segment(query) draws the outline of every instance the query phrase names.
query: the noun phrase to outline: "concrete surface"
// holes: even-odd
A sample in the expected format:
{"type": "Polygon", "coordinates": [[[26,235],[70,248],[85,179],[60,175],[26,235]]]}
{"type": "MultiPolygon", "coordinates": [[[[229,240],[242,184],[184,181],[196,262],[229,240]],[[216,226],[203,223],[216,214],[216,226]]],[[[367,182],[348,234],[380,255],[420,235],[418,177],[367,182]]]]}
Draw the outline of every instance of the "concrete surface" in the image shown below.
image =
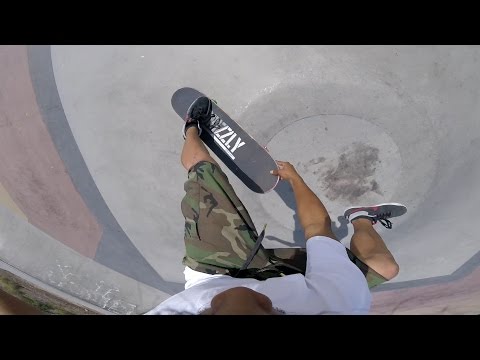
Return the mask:
{"type": "MultiPolygon", "coordinates": [[[[170,105],[171,96],[178,88],[190,86],[217,100],[218,104],[277,159],[292,162],[331,212],[336,233],[347,247],[353,228],[340,216],[346,206],[392,201],[407,204],[408,214],[394,221],[394,230],[380,230],[401,268],[398,278],[374,290],[373,314],[401,313],[480,313],[480,240],[475,227],[476,202],[480,194],[480,100],[479,46],[0,46],[0,267],[10,266],[37,282],[109,313],[140,314],[182,289],[183,219],[180,209],[185,173],[179,162],[182,143],[181,122],[170,105]]],[[[263,196],[251,192],[229,170],[225,172],[259,228],[268,223],[265,247],[304,246],[304,242],[295,217],[292,193],[284,183],[263,196]]]]}

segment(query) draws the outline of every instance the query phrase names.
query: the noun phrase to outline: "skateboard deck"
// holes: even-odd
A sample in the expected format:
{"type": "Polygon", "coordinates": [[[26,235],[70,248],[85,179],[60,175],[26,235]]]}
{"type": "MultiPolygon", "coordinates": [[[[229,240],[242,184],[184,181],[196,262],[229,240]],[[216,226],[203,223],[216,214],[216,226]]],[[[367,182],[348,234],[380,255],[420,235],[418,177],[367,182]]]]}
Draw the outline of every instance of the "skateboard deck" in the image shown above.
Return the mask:
{"type": "MultiPolygon", "coordinates": [[[[202,125],[202,133],[200,138],[232,172],[251,190],[258,193],[265,193],[275,188],[279,181],[279,177],[271,175],[270,171],[278,168],[277,164],[264,147],[261,146],[232,119],[213,101],[212,118],[208,123],[202,125]],[[214,122],[219,123],[216,127],[210,127],[214,122]]],[[[194,89],[186,87],[178,90],[173,94],[171,102],[173,108],[183,121],[191,104],[198,98],[206,95],[194,89]]]]}

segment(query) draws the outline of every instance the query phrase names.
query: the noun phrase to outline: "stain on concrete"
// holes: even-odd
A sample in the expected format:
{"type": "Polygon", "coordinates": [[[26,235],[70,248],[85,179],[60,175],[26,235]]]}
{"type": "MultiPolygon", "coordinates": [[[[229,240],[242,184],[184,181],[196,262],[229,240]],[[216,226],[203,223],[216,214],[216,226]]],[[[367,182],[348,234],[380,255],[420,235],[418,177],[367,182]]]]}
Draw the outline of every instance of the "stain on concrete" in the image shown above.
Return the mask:
{"type": "Polygon", "coordinates": [[[115,314],[121,314],[128,315],[135,314],[137,306],[136,304],[132,304],[122,299],[126,297],[120,289],[120,288],[104,281],[95,279],[88,275],[75,273],[74,269],[71,265],[67,265],[57,260],[55,265],[47,273],[49,284],[76,297],[107,310],[115,314]]]}
{"type": "Polygon", "coordinates": [[[476,138],[470,141],[470,146],[477,149],[480,149],[480,138],[476,138]]]}
{"type": "Polygon", "coordinates": [[[376,180],[371,178],[375,176],[376,166],[379,162],[379,149],[362,143],[354,143],[351,147],[345,151],[340,155],[336,166],[331,166],[324,172],[320,181],[323,182],[327,198],[331,200],[336,200],[341,198],[353,203],[361,196],[371,191],[381,195],[380,187],[376,180]]]}
{"type": "MultiPolygon", "coordinates": [[[[326,158],[324,157],[317,157],[319,158],[315,158],[305,163],[303,163],[297,162],[297,166],[296,164],[297,169],[304,173],[309,171],[309,170],[312,166],[317,165],[321,163],[325,162],[326,158]]],[[[314,173],[316,173],[315,170],[314,173]]]]}

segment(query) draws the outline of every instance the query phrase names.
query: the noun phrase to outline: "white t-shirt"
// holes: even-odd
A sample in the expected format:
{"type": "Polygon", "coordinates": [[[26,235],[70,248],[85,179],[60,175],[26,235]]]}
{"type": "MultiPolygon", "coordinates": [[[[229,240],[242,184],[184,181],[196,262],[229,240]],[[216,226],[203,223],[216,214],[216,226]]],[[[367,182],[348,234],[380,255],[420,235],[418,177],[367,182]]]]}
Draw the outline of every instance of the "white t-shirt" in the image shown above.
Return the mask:
{"type": "Polygon", "coordinates": [[[371,296],[366,279],[358,267],[351,262],[346,252],[344,245],[327,237],[317,236],[308,240],[306,244],[307,258],[306,275],[297,274],[263,280],[234,278],[226,275],[211,275],[195,271],[187,267],[184,272],[186,281],[185,290],[167,299],[145,314],[152,315],[197,314],[210,306],[211,299],[217,294],[233,287],[246,287],[270,297],[274,307],[282,310],[287,314],[367,314],[371,304],[371,296]]]}

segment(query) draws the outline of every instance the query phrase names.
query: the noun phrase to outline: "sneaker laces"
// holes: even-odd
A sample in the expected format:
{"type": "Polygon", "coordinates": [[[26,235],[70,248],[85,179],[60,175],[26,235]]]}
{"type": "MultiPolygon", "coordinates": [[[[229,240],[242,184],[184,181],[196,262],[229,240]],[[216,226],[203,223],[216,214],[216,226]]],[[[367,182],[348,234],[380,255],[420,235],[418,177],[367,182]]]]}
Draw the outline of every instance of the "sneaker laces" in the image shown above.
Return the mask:
{"type": "Polygon", "coordinates": [[[386,212],[388,213],[383,213],[376,216],[375,221],[375,222],[377,221],[381,223],[385,228],[390,229],[392,228],[392,222],[387,218],[391,217],[391,212],[386,212]]]}
{"type": "MultiPolygon", "coordinates": [[[[205,111],[204,107],[198,106],[199,107],[195,107],[191,110],[190,114],[187,114],[186,118],[186,122],[189,123],[191,122],[202,123],[206,122],[205,118],[206,117],[201,114],[205,111]]],[[[211,112],[210,116],[214,115],[211,112]]]]}

